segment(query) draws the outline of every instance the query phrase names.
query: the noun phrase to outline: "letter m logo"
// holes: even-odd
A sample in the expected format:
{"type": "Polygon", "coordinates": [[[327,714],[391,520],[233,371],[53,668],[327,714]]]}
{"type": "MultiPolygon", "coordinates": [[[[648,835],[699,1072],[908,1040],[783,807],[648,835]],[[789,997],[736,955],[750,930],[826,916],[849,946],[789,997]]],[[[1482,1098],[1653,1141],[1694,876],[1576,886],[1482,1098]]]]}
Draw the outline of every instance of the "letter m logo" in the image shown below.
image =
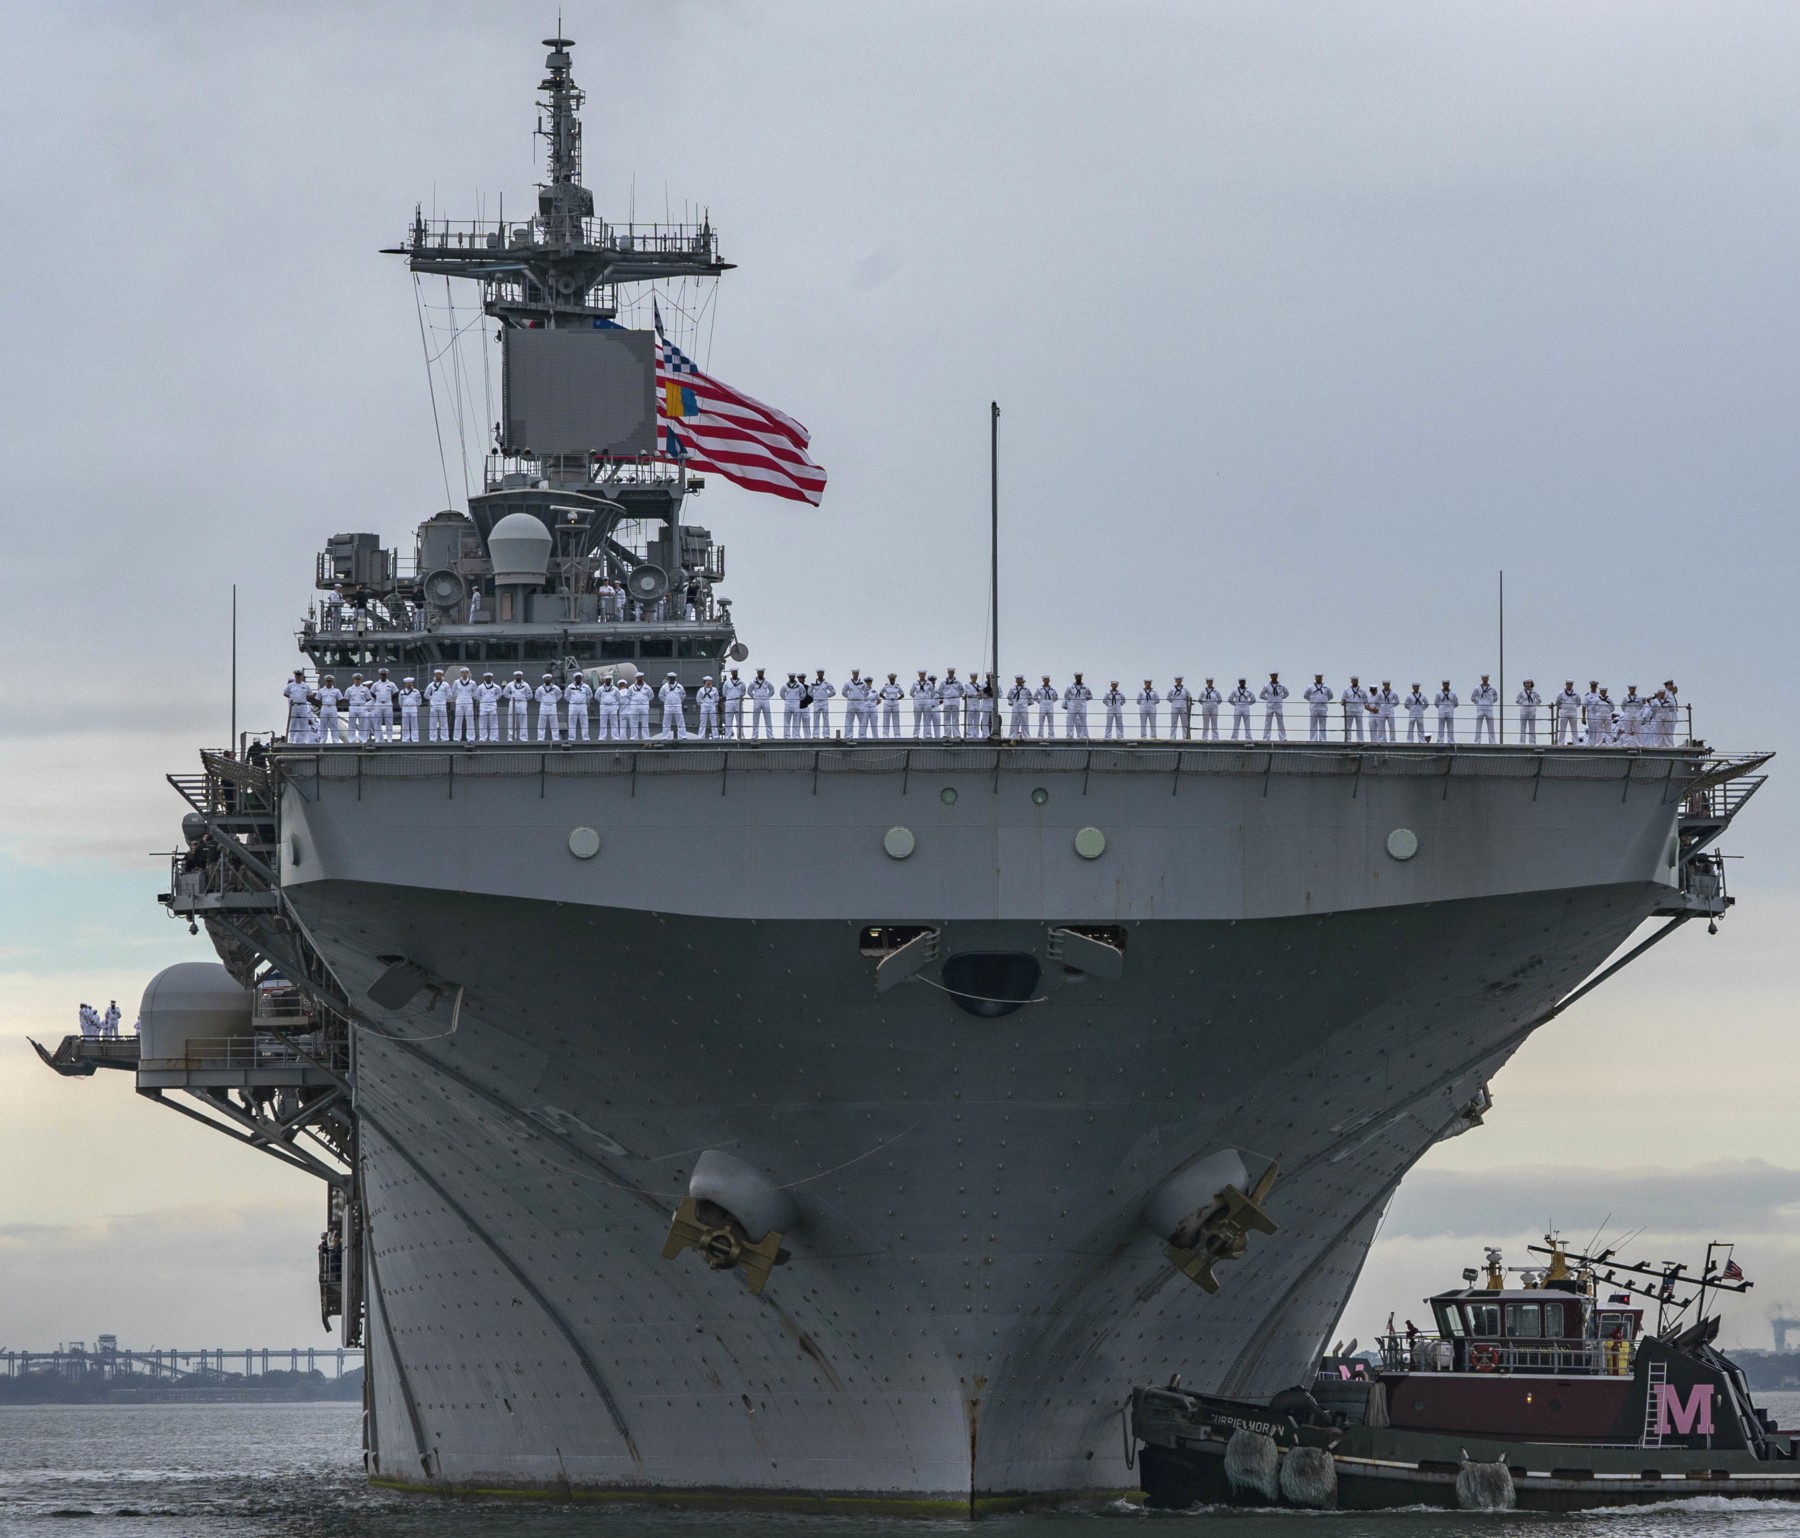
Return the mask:
{"type": "Polygon", "coordinates": [[[1714,1431],[1712,1411],[1713,1385],[1704,1383],[1693,1385],[1685,1405],[1677,1386],[1665,1383],[1654,1386],[1657,1397],[1655,1430],[1657,1435],[1711,1435],[1714,1431]]]}

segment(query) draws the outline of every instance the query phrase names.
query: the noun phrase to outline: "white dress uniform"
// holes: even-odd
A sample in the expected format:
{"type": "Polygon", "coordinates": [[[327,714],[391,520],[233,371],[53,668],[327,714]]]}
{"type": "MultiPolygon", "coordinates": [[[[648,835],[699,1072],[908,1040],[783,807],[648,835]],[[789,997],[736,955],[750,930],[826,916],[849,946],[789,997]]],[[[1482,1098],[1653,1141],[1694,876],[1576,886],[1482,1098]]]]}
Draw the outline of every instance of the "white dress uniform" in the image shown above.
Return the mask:
{"type": "Polygon", "coordinates": [[[1565,688],[1554,699],[1555,720],[1554,737],[1556,746],[1579,743],[1581,736],[1581,725],[1582,697],[1572,688],[1565,688]]]}
{"type": "Polygon", "coordinates": [[[1055,737],[1055,711],[1061,697],[1047,678],[1033,694],[1038,707],[1037,737],[1041,739],[1055,737]]]}
{"type": "Polygon", "coordinates": [[[773,736],[771,709],[770,703],[774,694],[774,686],[760,672],[747,688],[747,696],[752,706],[752,737],[769,738],[773,736]]]}
{"type": "Polygon", "coordinates": [[[1169,729],[1171,738],[1191,739],[1191,717],[1192,695],[1181,681],[1177,680],[1171,687],[1166,699],[1169,709],[1169,729]]]}
{"type": "Polygon", "coordinates": [[[937,688],[937,697],[939,705],[942,737],[952,740],[961,736],[961,704],[964,692],[964,684],[956,679],[953,670],[948,672],[937,688]]]}
{"type": "Polygon", "coordinates": [[[1627,745],[1638,745],[1646,739],[1648,734],[1642,732],[1644,702],[1632,688],[1618,706],[1621,728],[1618,735],[1621,742],[1627,745]]]}
{"type": "Polygon", "coordinates": [[[603,679],[596,691],[596,741],[606,741],[624,737],[624,732],[620,720],[620,697],[613,681],[603,679]]]}
{"type": "Polygon", "coordinates": [[[1408,743],[1422,743],[1427,741],[1427,734],[1425,730],[1425,717],[1429,702],[1416,687],[1405,699],[1404,703],[1409,719],[1408,743]]]}
{"type": "Polygon", "coordinates": [[[896,738],[900,736],[901,728],[899,702],[905,696],[893,675],[878,690],[881,707],[881,733],[884,738],[896,738]]]}
{"type": "Polygon", "coordinates": [[[661,702],[661,738],[665,740],[674,739],[685,739],[687,735],[683,710],[686,694],[685,687],[676,680],[666,680],[658,692],[661,702]]]}
{"type": "Polygon", "coordinates": [[[1334,696],[1334,692],[1321,682],[1316,682],[1303,689],[1303,698],[1309,706],[1309,742],[1325,742],[1328,736],[1328,707],[1334,696]]]}
{"type": "Polygon", "coordinates": [[[1528,745],[1536,745],[1538,741],[1537,732],[1537,713],[1543,702],[1541,694],[1534,688],[1524,688],[1517,694],[1515,702],[1519,711],[1518,721],[1521,742],[1528,745]]]}
{"type": "Polygon", "coordinates": [[[1344,710],[1345,741],[1365,741],[1365,718],[1368,714],[1367,708],[1374,692],[1363,688],[1354,678],[1342,693],[1341,700],[1344,710]]]}
{"type": "Polygon", "coordinates": [[[1281,741],[1286,741],[1284,703],[1290,692],[1287,687],[1272,679],[1269,684],[1263,686],[1258,696],[1265,706],[1262,737],[1264,741],[1269,740],[1272,729],[1281,741]]]}
{"type": "Polygon", "coordinates": [[[519,673],[513,678],[500,687],[501,697],[505,704],[507,740],[516,742],[528,740],[529,734],[529,704],[531,697],[531,688],[519,673]]]}
{"type": "Polygon", "coordinates": [[[632,687],[633,709],[633,732],[636,740],[648,740],[650,736],[650,713],[655,691],[641,676],[632,687]]]}
{"type": "Polygon", "coordinates": [[[1243,739],[1248,741],[1253,739],[1251,712],[1257,697],[1249,692],[1245,685],[1241,684],[1227,696],[1227,702],[1232,705],[1234,714],[1232,740],[1238,740],[1241,731],[1243,739]]]}
{"type": "Polygon", "coordinates": [[[368,685],[373,703],[370,718],[372,740],[385,743],[393,739],[395,716],[394,704],[400,688],[383,674],[368,685]]]}
{"type": "Polygon", "coordinates": [[[1396,716],[1402,698],[1388,686],[1384,685],[1378,690],[1370,691],[1369,704],[1374,705],[1374,741],[1392,743],[1396,741],[1396,716]]]}
{"type": "Polygon", "coordinates": [[[808,686],[812,696],[812,703],[808,708],[810,723],[809,735],[814,738],[829,738],[831,734],[831,701],[839,691],[827,681],[822,673],[808,686]]]}
{"type": "Polygon", "coordinates": [[[1030,711],[1033,698],[1033,692],[1020,676],[1007,694],[1006,699],[1010,709],[1008,735],[1015,740],[1026,738],[1030,731],[1030,711]]]}
{"type": "Polygon", "coordinates": [[[400,709],[400,742],[405,743],[419,743],[419,711],[422,700],[422,693],[410,683],[401,688],[398,697],[400,709]]]}
{"type": "Polygon", "coordinates": [[[801,701],[805,692],[803,686],[791,675],[779,692],[784,705],[784,738],[789,739],[806,736],[806,728],[801,711],[801,701]]]}
{"type": "Polygon", "coordinates": [[[1100,697],[1105,713],[1103,736],[1105,740],[1124,739],[1123,714],[1125,695],[1115,686],[1110,688],[1100,697]]]}
{"type": "Polygon", "coordinates": [[[937,735],[935,730],[927,732],[928,707],[935,705],[935,686],[930,683],[922,671],[915,682],[910,686],[909,695],[912,706],[912,735],[914,739],[937,735]]]}
{"type": "Polygon", "coordinates": [[[1162,701],[1159,692],[1152,687],[1147,686],[1137,692],[1136,701],[1138,708],[1140,739],[1156,739],[1158,735],[1157,726],[1158,707],[1162,701]]]}
{"type": "Polygon", "coordinates": [[[1219,741],[1218,713],[1223,702],[1219,691],[1208,682],[1195,697],[1200,713],[1200,734],[1202,740],[1219,741]]]}
{"type": "Polygon", "coordinates": [[[349,734],[351,742],[364,743],[369,742],[373,699],[367,684],[354,682],[346,692],[345,700],[348,710],[349,734]]]}
{"type": "Polygon", "coordinates": [[[704,741],[720,738],[719,715],[720,691],[712,683],[703,683],[696,692],[698,734],[704,741]]]}
{"type": "Polygon", "coordinates": [[[992,697],[992,684],[991,675],[985,685],[978,681],[977,676],[973,672],[965,685],[966,733],[971,739],[982,740],[991,736],[990,712],[992,697]]]}
{"type": "Polygon", "coordinates": [[[1499,698],[1497,689],[1490,683],[1481,683],[1472,693],[1471,700],[1476,712],[1475,728],[1473,742],[1478,743],[1482,742],[1485,727],[1486,739],[1490,744],[1497,742],[1495,726],[1495,713],[1499,698]]]}
{"type": "Polygon", "coordinates": [[[546,680],[533,692],[537,703],[536,740],[558,742],[562,740],[562,730],[559,710],[564,691],[552,681],[546,680]]]}
{"type": "Polygon", "coordinates": [[[733,670],[723,682],[720,690],[724,708],[725,735],[731,738],[741,740],[744,734],[744,702],[747,690],[746,686],[733,670]]]}
{"type": "Polygon", "coordinates": [[[340,706],[345,697],[344,692],[329,684],[323,684],[316,692],[319,709],[319,742],[340,742],[344,740],[340,724],[340,706]]]}
{"type": "Polygon", "coordinates": [[[1664,746],[1674,746],[1680,729],[1681,717],[1680,706],[1676,695],[1666,689],[1661,693],[1660,718],[1660,743],[1664,746]]]}
{"type": "Polygon", "coordinates": [[[478,718],[478,734],[481,741],[500,742],[499,708],[503,692],[501,686],[484,677],[483,681],[475,687],[475,694],[478,718]]]}
{"type": "Polygon", "coordinates": [[[854,672],[840,692],[845,708],[843,733],[845,740],[854,740],[864,732],[866,726],[872,726],[865,720],[864,707],[867,702],[868,688],[858,672],[854,672]]]}
{"type": "Polygon", "coordinates": [[[1609,735],[1611,703],[1604,699],[1604,691],[1592,689],[1582,696],[1583,717],[1586,724],[1584,740],[1590,745],[1596,745],[1609,735]]]}
{"type": "Polygon", "coordinates": [[[449,711],[452,695],[451,686],[439,672],[425,688],[424,693],[429,713],[429,740],[433,742],[448,742],[450,738],[450,726],[449,711]]]}
{"type": "Polygon", "coordinates": [[[477,685],[465,670],[451,685],[451,701],[454,708],[454,740],[469,742],[475,740],[477,735],[477,685]]]}
{"type": "Polygon", "coordinates": [[[1093,696],[1090,688],[1077,679],[1063,693],[1063,704],[1066,712],[1065,737],[1085,739],[1089,736],[1087,717],[1087,706],[1093,696]]]}
{"type": "Polygon", "coordinates": [[[589,705],[594,693],[583,675],[577,673],[564,691],[567,713],[567,725],[568,739],[572,742],[589,740],[589,705]]]}
{"type": "Polygon", "coordinates": [[[285,684],[282,692],[288,703],[288,719],[287,736],[290,743],[305,743],[311,739],[311,721],[310,714],[311,692],[302,680],[294,679],[285,684]]]}
{"type": "Polygon", "coordinates": [[[1455,712],[1460,704],[1459,698],[1452,689],[1445,688],[1435,694],[1432,701],[1437,713],[1437,740],[1444,743],[1455,743],[1455,712]]]}

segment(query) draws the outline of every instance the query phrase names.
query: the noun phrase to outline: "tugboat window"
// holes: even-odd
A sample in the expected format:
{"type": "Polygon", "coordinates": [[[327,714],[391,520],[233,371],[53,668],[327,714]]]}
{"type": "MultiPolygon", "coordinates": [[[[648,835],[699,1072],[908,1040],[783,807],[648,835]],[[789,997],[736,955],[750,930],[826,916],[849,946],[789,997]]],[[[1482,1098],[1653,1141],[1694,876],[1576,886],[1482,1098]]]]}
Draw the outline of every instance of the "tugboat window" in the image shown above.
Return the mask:
{"type": "Polygon", "coordinates": [[[1545,1338],[1558,1339],[1565,1337],[1564,1306],[1559,1303],[1554,1304],[1546,1303],[1543,1307],[1543,1334],[1545,1338]]]}
{"type": "Polygon", "coordinates": [[[1500,1334],[1500,1310],[1498,1305],[1493,1304],[1477,1303],[1468,1306],[1471,1335],[1478,1337],[1497,1338],[1500,1334]]]}
{"type": "Polygon", "coordinates": [[[1542,1333],[1541,1308],[1536,1302],[1506,1305],[1506,1333],[1509,1338],[1540,1338],[1542,1333]]]}

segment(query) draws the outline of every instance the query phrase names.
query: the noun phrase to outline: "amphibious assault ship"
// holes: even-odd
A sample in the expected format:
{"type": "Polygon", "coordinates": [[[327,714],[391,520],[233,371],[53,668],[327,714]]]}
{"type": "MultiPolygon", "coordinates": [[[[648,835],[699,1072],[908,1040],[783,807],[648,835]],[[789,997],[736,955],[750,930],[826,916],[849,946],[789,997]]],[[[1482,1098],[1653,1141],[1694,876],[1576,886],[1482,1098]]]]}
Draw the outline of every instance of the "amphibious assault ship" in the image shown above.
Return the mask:
{"type": "MultiPolygon", "coordinates": [[[[1759,784],[1765,755],[1723,756],[1689,737],[1680,746],[1624,748],[1362,743],[895,741],[240,743],[171,780],[188,803],[165,904],[218,952],[150,982],[136,1039],[66,1042],[46,1059],[67,1073],[130,1067],[142,1092],[324,1180],[330,1221],[318,1253],[323,1314],[369,1351],[365,1439],[369,1474],[393,1485],[969,1513],[1129,1488],[1121,1409],[1132,1387],[1178,1368],[1192,1387],[1253,1401],[1307,1379],[1397,1182],[1431,1146],[1482,1121],[1491,1077],[1532,1032],[1673,930],[1727,910],[1717,837],[1759,784]]],[[[699,480],[659,451],[654,337],[620,309],[632,286],[724,273],[713,228],[608,224],[583,186],[570,43],[553,38],[541,92],[549,165],[534,214],[511,223],[415,221],[399,251],[414,271],[474,281],[500,334],[506,404],[482,491],[420,523],[410,561],[369,533],[332,537],[313,578],[333,599],[299,635],[314,674],[677,675],[689,686],[746,652],[724,598],[724,551],[685,511],[699,480]],[[630,618],[600,608],[605,581],[631,592],[630,618]]]]}

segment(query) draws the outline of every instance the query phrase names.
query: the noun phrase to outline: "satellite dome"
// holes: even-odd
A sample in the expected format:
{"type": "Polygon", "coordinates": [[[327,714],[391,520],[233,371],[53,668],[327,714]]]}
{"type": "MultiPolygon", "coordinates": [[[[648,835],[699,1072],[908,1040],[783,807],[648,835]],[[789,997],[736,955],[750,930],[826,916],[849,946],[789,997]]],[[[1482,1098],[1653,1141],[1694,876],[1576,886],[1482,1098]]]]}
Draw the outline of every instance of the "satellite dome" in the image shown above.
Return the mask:
{"type": "Polygon", "coordinates": [[[251,994],[219,963],[194,962],[174,964],[158,973],[145,988],[139,1016],[141,1058],[146,1062],[184,1059],[191,1040],[216,1040],[251,1036],[251,994]]]}
{"type": "Polygon", "coordinates": [[[540,520],[529,513],[513,512],[495,522],[488,538],[488,551],[494,567],[494,581],[500,585],[541,585],[545,580],[552,548],[552,536],[540,520]]]}

